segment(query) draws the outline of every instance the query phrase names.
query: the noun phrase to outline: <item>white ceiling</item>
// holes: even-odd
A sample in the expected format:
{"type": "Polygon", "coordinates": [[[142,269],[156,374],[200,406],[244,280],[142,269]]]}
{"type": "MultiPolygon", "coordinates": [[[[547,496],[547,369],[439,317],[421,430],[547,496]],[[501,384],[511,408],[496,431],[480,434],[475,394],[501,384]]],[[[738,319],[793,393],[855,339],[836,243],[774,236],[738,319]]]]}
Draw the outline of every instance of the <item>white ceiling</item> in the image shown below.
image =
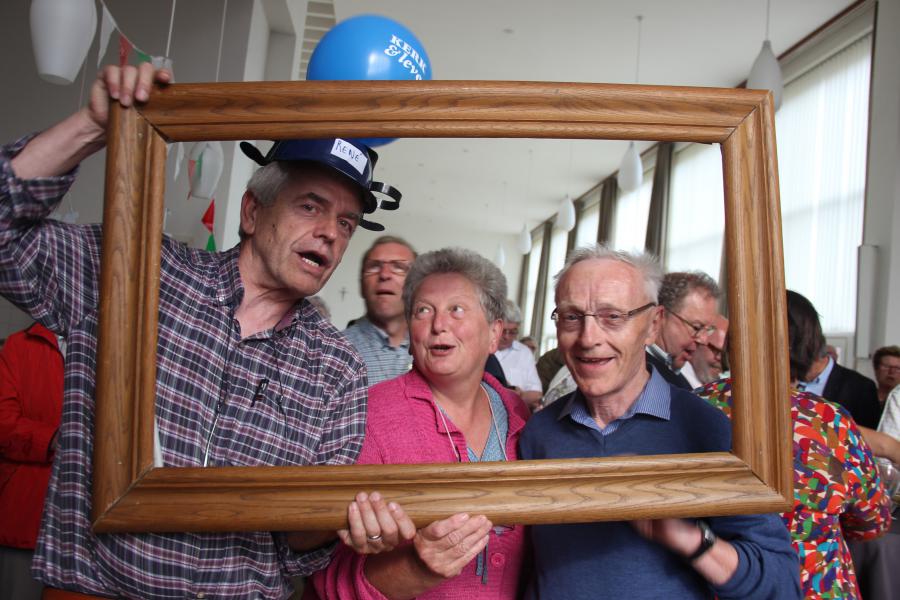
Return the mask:
{"type": "MultiPolygon", "coordinates": [[[[429,56],[434,79],[523,80],[634,83],[637,46],[637,14],[643,15],[639,78],[641,84],[731,87],[744,81],[766,33],[766,2],[762,0],[553,0],[453,0],[333,0],[337,21],[359,14],[378,14],[400,21],[418,37],[429,56]]],[[[513,234],[521,230],[523,218],[531,228],[554,213],[565,192],[577,197],[616,169],[628,142],[580,140],[449,140],[403,139],[381,147],[376,178],[397,186],[404,194],[401,212],[429,223],[439,217],[455,225],[513,234]]],[[[773,0],[771,7],[770,37],[776,54],[782,53],[853,2],[849,0],[773,0]]]]}

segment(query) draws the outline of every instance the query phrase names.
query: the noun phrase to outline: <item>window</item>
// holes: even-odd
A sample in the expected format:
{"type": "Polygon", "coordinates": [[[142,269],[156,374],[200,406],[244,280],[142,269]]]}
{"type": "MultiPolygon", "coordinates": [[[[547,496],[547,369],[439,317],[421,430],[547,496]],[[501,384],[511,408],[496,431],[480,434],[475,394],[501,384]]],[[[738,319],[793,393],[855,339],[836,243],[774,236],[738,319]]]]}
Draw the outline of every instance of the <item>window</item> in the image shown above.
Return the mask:
{"type": "Polygon", "coordinates": [[[555,307],[554,287],[556,274],[561,270],[565,262],[567,250],[568,232],[558,228],[554,228],[552,233],[549,251],[548,273],[545,294],[544,310],[542,317],[544,326],[539,350],[541,354],[556,346],[556,332],[552,322],[550,316],[555,307]]]}
{"type": "Polygon", "coordinates": [[[530,327],[535,305],[535,298],[542,252],[543,240],[543,227],[539,227],[536,233],[532,233],[532,249],[528,256],[528,267],[527,280],[519,284],[525,286],[525,306],[521,307],[523,311],[522,335],[526,335],[525,330],[529,330],[526,334],[531,335],[530,327]]]}
{"type": "Polygon", "coordinates": [[[776,124],[787,287],[807,296],[820,314],[825,333],[854,332],[856,315],[857,249],[862,239],[868,123],[869,82],[872,38],[869,34],[829,57],[791,82],[785,89],[782,107],[776,115],[776,124]]]}
{"type": "Polygon", "coordinates": [[[586,245],[596,243],[599,225],[600,209],[599,198],[600,200],[600,185],[583,199],[586,207],[581,210],[575,235],[575,240],[574,247],[577,248],[586,245]]]}
{"type": "Polygon", "coordinates": [[[721,150],[719,145],[691,144],[675,152],[672,161],[672,177],[670,188],[666,256],[666,271],[701,270],[717,280],[719,276],[724,230],[724,197],[721,150]]]}
{"type": "Polygon", "coordinates": [[[628,193],[621,192],[616,204],[613,227],[610,243],[614,249],[629,251],[644,251],[645,244],[654,170],[649,169],[644,172],[643,182],[639,189],[628,193]]]}

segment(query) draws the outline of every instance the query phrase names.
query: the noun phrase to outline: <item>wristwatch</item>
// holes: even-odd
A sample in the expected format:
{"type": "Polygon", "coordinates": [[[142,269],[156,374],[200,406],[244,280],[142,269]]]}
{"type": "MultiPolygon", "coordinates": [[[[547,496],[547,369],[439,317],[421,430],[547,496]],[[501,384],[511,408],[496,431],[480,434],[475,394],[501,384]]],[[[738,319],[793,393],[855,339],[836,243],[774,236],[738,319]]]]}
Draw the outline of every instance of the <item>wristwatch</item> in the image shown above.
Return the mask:
{"type": "Polygon", "coordinates": [[[688,562],[692,562],[700,557],[708,551],[715,543],[718,539],[716,535],[705,521],[699,520],[695,523],[701,532],[701,541],[699,546],[691,555],[687,557],[688,562]]]}

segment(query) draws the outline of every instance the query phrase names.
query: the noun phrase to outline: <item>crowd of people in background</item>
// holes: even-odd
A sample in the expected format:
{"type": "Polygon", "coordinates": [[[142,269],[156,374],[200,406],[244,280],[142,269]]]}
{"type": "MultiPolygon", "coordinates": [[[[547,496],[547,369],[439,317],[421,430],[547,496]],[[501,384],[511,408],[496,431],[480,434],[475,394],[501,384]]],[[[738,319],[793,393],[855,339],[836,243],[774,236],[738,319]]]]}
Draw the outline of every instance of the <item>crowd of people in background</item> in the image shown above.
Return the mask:
{"type": "MultiPolygon", "coordinates": [[[[380,230],[368,217],[378,208],[372,176],[378,154],[365,146],[337,139],[278,141],[267,154],[241,146],[261,166],[248,183],[240,211],[241,244],[224,252],[195,251],[168,239],[163,241],[156,415],[165,466],[228,466],[478,462],[730,451],[732,390],[725,294],[711,277],[701,272],[663,272],[655,256],[592,245],[574,249],[554,279],[556,344],[540,354],[497,266],[470,250],[449,247],[419,254],[400,236],[378,237],[362,257],[359,282],[366,312],[340,333],[316,297],[343,256],[356,227],[380,230]]],[[[146,99],[152,81],[167,82],[171,75],[147,66],[106,69],[94,85],[89,106],[48,130],[0,149],[0,291],[39,322],[7,339],[0,355],[0,588],[17,598],[172,597],[289,598],[293,576],[307,577],[304,598],[801,598],[887,598],[898,589],[899,533],[891,515],[900,433],[900,348],[888,345],[872,354],[875,382],[841,364],[829,351],[815,307],[799,293],[786,292],[791,386],[783,399],[792,409],[794,504],[786,513],[524,526],[468,512],[416,526],[400,505],[366,489],[347,504],[347,528],[337,531],[128,534],[95,535],[90,528],[92,417],[96,366],[99,226],[71,226],[47,218],[74,180],[73,168],[103,145],[110,100],[126,105],[146,99]]]]}

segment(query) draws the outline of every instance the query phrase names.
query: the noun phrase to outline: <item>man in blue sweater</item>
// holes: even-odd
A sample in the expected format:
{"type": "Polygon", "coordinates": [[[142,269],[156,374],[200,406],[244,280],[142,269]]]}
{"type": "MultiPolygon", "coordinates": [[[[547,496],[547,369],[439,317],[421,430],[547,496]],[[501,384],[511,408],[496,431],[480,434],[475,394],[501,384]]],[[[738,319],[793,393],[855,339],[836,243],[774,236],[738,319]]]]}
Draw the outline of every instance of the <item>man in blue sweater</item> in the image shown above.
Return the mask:
{"type": "MultiPolygon", "coordinates": [[[[522,459],[594,457],[730,451],[731,431],[727,418],[693,394],[670,385],[645,360],[645,347],[657,338],[661,317],[657,299],[662,274],[655,259],[647,255],[631,255],[598,246],[576,249],[557,278],[555,319],[560,351],[579,388],[536,415],[529,422],[519,442],[522,459]]],[[[778,514],[719,517],[702,520],[664,519],[649,521],[535,526],[531,529],[535,556],[535,576],[528,589],[531,597],[576,599],[601,597],[637,599],[678,598],[800,598],[799,562],[778,514]]]]}

